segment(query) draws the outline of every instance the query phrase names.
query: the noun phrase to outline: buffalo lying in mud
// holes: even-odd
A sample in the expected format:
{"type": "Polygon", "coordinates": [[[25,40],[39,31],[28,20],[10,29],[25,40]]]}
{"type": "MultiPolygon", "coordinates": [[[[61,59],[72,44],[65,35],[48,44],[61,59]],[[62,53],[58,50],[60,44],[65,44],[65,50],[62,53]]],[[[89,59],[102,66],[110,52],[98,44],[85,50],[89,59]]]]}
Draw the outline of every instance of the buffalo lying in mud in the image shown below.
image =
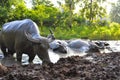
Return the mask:
{"type": "Polygon", "coordinates": [[[18,20],[6,23],[2,26],[2,29],[0,33],[1,33],[0,38],[1,38],[0,43],[2,52],[4,53],[4,57],[9,57],[7,56],[12,55],[16,52],[17,61],[21,63],[22,55],[24,53],[28,54],[29,58],[29,60],[30,64],[33,60],[36,54],[37,54],[39,58],[44,62],[42,63],[46,62],[44,63],[49,63],[51,62],[48,54],[49,44],[52,40],[52,38],[47,38],[40,36],[39,32],[38,27],[36,24],[36,23],[29,19],[26,19],[22,20],[18,20]],[[5,50],[7,49],[8,51],[5,50]]]}
{"type": "Polygon", "coordinates": [[[68,47],[73,48],[71,49],[75,49],[86,52],[100,52],[100,49],[104,49],[106,45],[107,46],[110,44],[98,41],[94,42],[89,40],[75,39],[77,40],[72,40],[68,42],[68,47]]]}
{"type": "Polygon", "coordinates": [[[66,41],[62,40],[54,40],[53,42],[49,43],[50,47],[51,50],[52,48],[53,52],[66,54],[67,52],[67,45],[68,45],[66,41]]]}

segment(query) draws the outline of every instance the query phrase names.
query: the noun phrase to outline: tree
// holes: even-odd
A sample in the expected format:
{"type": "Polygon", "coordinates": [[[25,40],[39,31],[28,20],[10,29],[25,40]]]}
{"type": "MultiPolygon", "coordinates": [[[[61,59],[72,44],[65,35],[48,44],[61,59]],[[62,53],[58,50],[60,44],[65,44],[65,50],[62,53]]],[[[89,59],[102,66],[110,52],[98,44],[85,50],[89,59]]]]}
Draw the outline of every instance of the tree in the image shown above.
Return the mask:
{"type": "Polygon", "coordinates": [[[59,5],[63,10],[62,15],[63,13],[63,17],[61,15],[61,19],[64,17],[64,21],[63,21],[65,24],[66,25],[70,28],[72,28],[73,16],[74,11],[75,7],[75,5],[81,0],[65,0],[65,4],[63,4],[59,1],[57,1],[59,5]]]}
{"type": "Polygon", "coordinates": [[[87,19],[85,20],[91,23],[93,23],[93,22],[98,20],[98,18],[105,17],[106,13],[106,9],[104,8],[103,8],[102,4],[107,0],[64,0],[65,2],[65,4],[60,3],[60,1],[58,1],[58,3],[62,9],[61,17],[60,21],[61,19],[61,22],[64,15],[63,23],[70,28],[72,27],[74,18],[73,16],[77,14],[74,14],[74,11],[76,7],[74,6],[79,5],[80,13],[77,13],[81,16],[82,16],[83,19],[87,19]]]}
{"type": "Polygon", "coordinates": [[[7,8],[8,10],[12,8],[12,6],[18,5],[19,3],[23,3],[25,1],[23,0],[0,0],[0,6],[3,7],[7,8]]]}
{"type": "Polygon", "coordinates": [[[65,0],[65,4],[67,8],[68,6],[68,13],[69,11],[68,20],[68,25],[71,29],[72,28],[72,24],[73,16],[73,11],[75,8],[75,4],[79,2],[79,0],[65,0]]]}
{"type": "Polygon", "coordinates": [[[81,16],[82,16],[87,19],[92,23],[94,19],[95,21],[97,17],[104,17],[106,13],[105,7],[104,9],[102,5],[106,0],[84,0],[80,2],[80,9],[81,7],[80,12],[81,16]]]}
{"type": "Polygon", "coordinates": [[[120,0],[118,0],[117,3],[112,5],[112,8],[110,12],[110,18],[112,22],[115,22],[120,23],[120,0]]]}
{"type": "Polygon", "coordinates": [[[40,4],[48,6],[53,6],[53,5],[50,0],[32,0],[32,3],[33,7],[38,5],[42,5],[40,4]]]}
{"type": "Polygon", "coordinates": [[[12,11],[13,15],[12,13],[12,19],[10,20],[18,20],[26,18],[28,18],[27,14],[30,12],[28,12],[29,10],[26,6],[24,2],[22,2],[17,5],[15,5],[15,7],[12,11]]]}
{"type": "Polygon", "coordinates": [[[22,0],[0,0],[0,24],[3,25],[4,23],[9,21],[9,19],[10,21],[13,16],[13,12],[12,11],[14,6],[19,4],[20,3],[24,1],[22,0]]]}

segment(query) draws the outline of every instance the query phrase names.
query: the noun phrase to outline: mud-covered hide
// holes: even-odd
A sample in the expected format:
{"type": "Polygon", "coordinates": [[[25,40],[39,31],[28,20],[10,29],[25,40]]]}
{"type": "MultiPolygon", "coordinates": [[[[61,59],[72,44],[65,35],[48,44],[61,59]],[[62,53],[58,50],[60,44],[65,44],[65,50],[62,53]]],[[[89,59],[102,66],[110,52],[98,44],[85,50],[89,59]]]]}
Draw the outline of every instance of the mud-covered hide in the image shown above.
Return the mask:
{"type": "Polygon", "coordinates": [[[5,57],[8,56],[9,52],[13,55],[13,53],[17,52],[16,53],[18,63],[19,62],[21,62],[22,56],[23,53],[28,54],[29,58],[29,60],[30,64],[33,60],[36,54],[37,54],[40,59],[44,62],[50,62],[49,55],[48,56],[49,43],[49,39],[45,37],[40,36],[40,33],[38,27],[36,23],[30,19],[25,19],[23,20],[18,20],[6,23],[2,26],[1,34],[2,36],[3,44],[1,46],[5,48],[3,49],[8,49],[8,53],[5,54],[4,52],[4,55],[5,57]]]}
{"type": "Polygon", "coordinates": [[[105,49],[110,46],[110,44],[104,41],[95,41],[94,43],[101,49],[105,49]]]}
{"type": "Polygon", "coordinates": [[[89,50],[90,43],[89,45],[88,41],[85,41],[80,39],[76,39],[74,40],[69,41],[68,46],[69,47],[76,50],[83,51],[84,52],[89,50]]]}
{"type": "MultiPolygon", "coordinates": [[[[31,34],[33,38],[40,38],[39,32],[40,34],[38,27],[36,23],[29,19],[25,19],[23,20],[18,20],[10,22],[4,24],[2,28],[2,31],[7,32],[14,32],[14,33],[22,31],[21,32],[27,32],[31,34]]],[[[22,34],[23,33],[21,33],[21,34],[22,34]]]]}
{"type": "Polygon", "coordinates": [[[92,42],[89,40],[76,39],[74,40],[69,41],[68,46],[69,47],[72,49],[81,51],[82,52],[88,52],[89,51],[93,52],[96,51],[94,52],[99,51],[97,45],[92,42]]]}
{"type": "Polygon", "coordinates": [[[49,43],[50,47],[50,50],[51,48],[54,52],[61,53],[67,53],[67,45],[68,45],[66,41],[62,40],[54,40],[53,42],[49,43]]]}

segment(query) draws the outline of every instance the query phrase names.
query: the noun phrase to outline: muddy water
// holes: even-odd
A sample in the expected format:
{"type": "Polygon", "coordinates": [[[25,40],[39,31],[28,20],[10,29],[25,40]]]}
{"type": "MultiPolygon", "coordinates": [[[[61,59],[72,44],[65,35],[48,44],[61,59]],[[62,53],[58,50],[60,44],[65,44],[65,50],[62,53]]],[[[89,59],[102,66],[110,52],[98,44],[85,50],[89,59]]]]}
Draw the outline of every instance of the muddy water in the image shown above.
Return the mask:
{"type": "MultiPolygon", "coordinates": [[[[81,50],[73,50],[69,48],[67,48],[68,53],[67,54],[57,53],[52,52],[54,51],[49,50],[49,52],[50,60],[54,63],[56,63],[59,59],[59,58],[63,57],[74,56],[76,55],[83,56],[89,53],[85,53],[85,49],[81,50]]],[[[107,53],[112,52],[120,52],[120,41],[103,41],[108,43],[111,45],[104,50],[101,50],[101,54],[103,52],[107,53]]],[[[24,64],[28,64],[28,56],[25,54],[23,54],[22,57],[22,62],[23,66],[24,64]]],[[[35,60],[34,58],[33,63],[37,64],[41,64],[43,62],[37,57],[39,56],[35,56],[35,60]]],[[[1,61],[4,57],[1,51],[0,52],[0,59],[1,61]]],[[[11,62],[8,58],[8,62],[3,62],[7,64],[8,64],[12,62],[12,61],[11,62]]],[[[13,56],[16,57],[16,55],[13,56]]],[[[10,59],[12,60],[14,59],[10,59]]]]}
{"type": "Polygon", "coordinates": [[[104,41],[102,42],[106,42],[110,44],[111,45],[107,47],[104,51],[105,53],[114,52],[120,52],[120,40],[116,41],[104,41]]]}
{"type": "MultiPolygon", "coordinates": [[[[56,63],[59,59],[60,58],[62,57],[63,58],[70,56],[74,56],[77,55],[82,56],[88,53],[83,52],[75,51],[77,50],[72,50],[69,48],[67,48],[68,53],[67,54],[59,53],[55,53],[51,50],[47,50],[49,51],[49,55],[50,59],[53,63],[56,63]]],[[[28,56],[25,54],[24,53],[22,57],[23,59],[22,60],[23,64],[28,64],[28,56]]],[[[37,64],[41,64],[43,62],[37,57],[39,56],[35,56],[35,60],[34,58],[33,63],[37,64]]]]}

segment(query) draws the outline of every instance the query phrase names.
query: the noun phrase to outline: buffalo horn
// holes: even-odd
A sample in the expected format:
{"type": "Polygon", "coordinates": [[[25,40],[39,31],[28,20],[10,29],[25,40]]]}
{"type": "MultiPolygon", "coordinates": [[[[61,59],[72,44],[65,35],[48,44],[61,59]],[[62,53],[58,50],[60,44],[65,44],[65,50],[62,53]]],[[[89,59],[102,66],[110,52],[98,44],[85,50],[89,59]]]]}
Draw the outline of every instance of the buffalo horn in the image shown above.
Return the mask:
{"type": "Polygon", "coordinates": [[[34,43],[41,43],[40,40],[41,39],[37,39],[33,38],[31,34],[26,32],[25,31],[25,36],[26,36],[28,40],[34,43]]]}
{"type": "Polygon", "coordinates": [[[55,37],[53,32],[50,28],[49,30],[51,34],[50,36],[50,38],[51,36],[54,41],[55,37]]]}

